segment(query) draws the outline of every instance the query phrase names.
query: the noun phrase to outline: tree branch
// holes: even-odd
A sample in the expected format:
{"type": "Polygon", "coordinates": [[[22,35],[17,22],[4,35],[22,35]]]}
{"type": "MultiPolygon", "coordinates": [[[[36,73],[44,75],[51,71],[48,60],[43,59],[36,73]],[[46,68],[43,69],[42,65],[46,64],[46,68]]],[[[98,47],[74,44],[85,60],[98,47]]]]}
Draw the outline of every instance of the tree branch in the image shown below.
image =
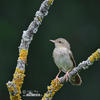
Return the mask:
{"type": "Polygon", "coordinates": [[[81,63],[70,72],[69,73],[67,81],[65,75],[57,80],[57,81],[56,83],[55,79],[51,81],[51,85],[47,87],[48,92],[47,90],[46,94],[45,92],[43,97],[42,100],[52,100],[53,97],[58,90],[60,90],[60,89],[63,85],[63,84],[65,81],[68,82],[68,79],[72,77],[74,75],[79,72],[83,69],[86,70],[84,69],[89,69],[87,68],[100,58],[100,49],[99,49],[91,55],[86,61],[84,61],[81,63]]]}
{"type": "Polygon", "coordinates": [[[25,69],[25,65],[27,61],[27,58],[29,46],[33,38],[33,35],[37,32],[39,27],[41,24],[44,17],[45,16],[48,14],[48,11],[50,7],[53,3],[54,0],[44,0],[44,1],[41,5],[39,11],[36,12],[35,16],[34,21],[31,22],[27,30],[25,31],[23,31],[23,33],[21,43],[19,47],[19,57],[18,57],[16,69],[14,74],[13,77],[12,81],[7,81],[9,82],[5,85],[7,85],[10,96],[10,99],[13,100],[21,100],[21,95],[20,97],[21,92],[21,88],[24,80],[25,74],[24,75],[25,69]]]}

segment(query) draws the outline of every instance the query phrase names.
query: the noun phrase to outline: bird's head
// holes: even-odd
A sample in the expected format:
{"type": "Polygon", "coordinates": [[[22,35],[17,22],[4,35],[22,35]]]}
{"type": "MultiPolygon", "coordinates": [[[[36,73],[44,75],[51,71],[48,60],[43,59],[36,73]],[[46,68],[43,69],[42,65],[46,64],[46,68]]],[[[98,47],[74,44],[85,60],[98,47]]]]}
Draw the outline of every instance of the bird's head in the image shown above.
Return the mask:
{"type": "Polygon", "coordinates": [[[54,46],[57,47],[65,47],[69,49],[70,49],[70,45],[67,40],[66,40],[63,38],[59,38],[55,40],[49,40],[56,45],[54,46]]]}

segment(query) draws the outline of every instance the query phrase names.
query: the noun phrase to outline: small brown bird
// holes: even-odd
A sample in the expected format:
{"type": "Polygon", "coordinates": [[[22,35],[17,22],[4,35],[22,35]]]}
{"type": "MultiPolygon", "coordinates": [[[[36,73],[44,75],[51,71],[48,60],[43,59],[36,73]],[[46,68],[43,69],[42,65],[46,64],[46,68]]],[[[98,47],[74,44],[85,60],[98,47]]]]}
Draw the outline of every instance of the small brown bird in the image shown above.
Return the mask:
{"type": "MultiPolygon", "coordinates": [[[[70,49],[70,45],[67,40],[66,40],[63,38],[59,38],[55,40],[49,40],[55,44],[55,47],[53,51],[53,55],[54,61],[58,68],[59,68],[59,72],[56,77],[56,79],[57,79],[59,75],[61,72],[61,71],[65,73],[66,73],[66,77],[68,77],[68,72],[69,72],[75,67],[76,67],[75,61],[73,57],[73,55],[70,49]]],[[[78,73],[75,75],[70,79],[69,78],[69,82],[73,85],[81,85],[82,81],[78,73]]]]}

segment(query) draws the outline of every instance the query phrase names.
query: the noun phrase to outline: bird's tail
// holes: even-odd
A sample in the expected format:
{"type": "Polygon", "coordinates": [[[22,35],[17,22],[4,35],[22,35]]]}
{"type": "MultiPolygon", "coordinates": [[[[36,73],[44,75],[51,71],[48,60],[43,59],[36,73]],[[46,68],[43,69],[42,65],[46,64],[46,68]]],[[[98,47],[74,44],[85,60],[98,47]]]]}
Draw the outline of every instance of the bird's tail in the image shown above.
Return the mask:
{"type": "Polygon", "coordinates": [[[69,82],[73,85],[81,85],[82,81],[80,75],[77,73],[74,77],[73,75],[71,79],[69,79],[69,82]]]}

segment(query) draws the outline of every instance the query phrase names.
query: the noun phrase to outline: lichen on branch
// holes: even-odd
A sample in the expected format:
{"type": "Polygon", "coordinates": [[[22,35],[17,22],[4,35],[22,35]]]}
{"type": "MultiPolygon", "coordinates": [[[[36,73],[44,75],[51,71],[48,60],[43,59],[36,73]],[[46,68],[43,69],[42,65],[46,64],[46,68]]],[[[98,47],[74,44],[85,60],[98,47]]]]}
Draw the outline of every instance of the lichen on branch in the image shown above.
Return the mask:
{"type": "Polygon", "coordinates": [[[20,46],[19,47],[19,57],[18,57],[16,69],[14,74],[13,77],[12,81],[7,81],[9,82],[5,84],[7,85],[10,96],[10,99],[13,100],[21,100],[21,95],[20,97],[21,92],[21,88],[24,80],[25,74],[24,75],[25,71],[25,65],[27,61],[27,58],[29,46],[33,38],[33,36],[36,32],[37,34],[38,29],[41,24],[43,19],[48,13],[48,11],[50,7],[53,3],[54,0],[44,0],[40,7],[40,8],[36,13],[34,19],[30,24],[27,30],[25,31],[23,31],[23,33],[20,46]]]}
{"type": "Polygon", "coordinates": [[[100,49],[97,49],[96,52],[95,52],[89,57],[88,58],[86,61],[84,61],[81,63],[70,72],[69,73],[67,81],[66,78],[66,74],[62,77],[60,77],[57,81],[56,83],[55,79],[53,80],[52,81],[50,85],[50,86],[47,87],[47,92],[45,93],[44,94],[42,98],[42,100],[52,100],[53,97],[55,93],[59,90],[60,90],[63,85],[65,81],[68,82],[68,79],[72,77],[74,75],[79,72],[83,69],[83,70],[88,69],[90,65],[91,65],[96,61],[99,59],[100,59],[100,49]]]}

